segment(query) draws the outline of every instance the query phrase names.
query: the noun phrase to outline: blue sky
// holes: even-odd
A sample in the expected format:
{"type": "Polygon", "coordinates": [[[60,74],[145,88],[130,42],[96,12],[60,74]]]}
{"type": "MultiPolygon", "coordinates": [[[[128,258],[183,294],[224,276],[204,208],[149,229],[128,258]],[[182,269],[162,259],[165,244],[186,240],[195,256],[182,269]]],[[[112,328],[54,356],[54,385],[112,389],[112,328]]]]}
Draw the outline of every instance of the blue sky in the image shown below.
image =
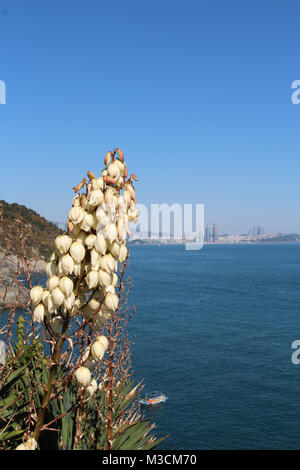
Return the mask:
{"type": "Polygon", "coordinates": [[[130,170],[138,174],[137,195],[140,203],[204,203],[208,222],[217,223],[220,232],[242,232],[259,223],[269,231],[300,232],[299,205],[299,180],[300,106],[291,103],[292,81],[300,79],[299,40],[300,1],[235,1],[117,0],[113,2],[64,0],[0,0],[0,79],[5,81],[7,88],[7,103],[0,106],[1,199],[25,204],[51,220],[64,220],[72,198],[72,186],[78,183],[87,170],[101,172],[105,151],[119,145],[123,150],[130,170]]]}

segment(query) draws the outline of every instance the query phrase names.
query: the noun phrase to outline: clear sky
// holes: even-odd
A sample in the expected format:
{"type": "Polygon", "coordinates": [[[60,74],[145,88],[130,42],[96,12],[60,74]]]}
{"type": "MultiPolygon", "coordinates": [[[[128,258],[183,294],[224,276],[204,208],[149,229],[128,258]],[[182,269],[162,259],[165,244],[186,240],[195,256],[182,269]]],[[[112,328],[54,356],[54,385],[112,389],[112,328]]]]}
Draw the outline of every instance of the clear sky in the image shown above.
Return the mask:
{"type": "Polygon", "coordinates": [[[299,203],[300,147],[300,106],[291,103],[292,82],[300,78],[300,2],[291,0],[217,0],[116,0],[112,1],[90,0],[0,0],[0,80],[5,81],[7,89],[6,105],[0,105],[1,199],[26,205],[51,220],[63,221],[72,198],[72,186],[78,183],[87,170],[101,172],[105,151],[119,145],[123,150],[130,170],[140,177],[137,187],[138,201],[145,203],[204,203],[208,222],[217,224],[220,232],[245,233],[252,225],[261,224],[269,231],[300,232],[299,203]]]}

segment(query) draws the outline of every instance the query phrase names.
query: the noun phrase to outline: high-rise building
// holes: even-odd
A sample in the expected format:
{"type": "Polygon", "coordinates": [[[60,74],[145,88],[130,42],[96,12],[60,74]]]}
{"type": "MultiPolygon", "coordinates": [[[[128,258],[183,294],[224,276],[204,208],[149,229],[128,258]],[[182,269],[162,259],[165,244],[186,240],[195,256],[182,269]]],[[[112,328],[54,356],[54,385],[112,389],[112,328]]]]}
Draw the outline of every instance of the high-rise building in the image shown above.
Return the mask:
{"type": "Polygon", "coordinates": [[[212,235],[213,241],[214,243],[217,242],[218,234],[217,227],[215,223],[213,226],[213,230],[212,235]]]}
{"type": "Polygon", "coordinates": [[[205,232],[205,242],[207,242],[207,243],[211,241],[211,229],[209,224],[207,222],[205,232]]]}

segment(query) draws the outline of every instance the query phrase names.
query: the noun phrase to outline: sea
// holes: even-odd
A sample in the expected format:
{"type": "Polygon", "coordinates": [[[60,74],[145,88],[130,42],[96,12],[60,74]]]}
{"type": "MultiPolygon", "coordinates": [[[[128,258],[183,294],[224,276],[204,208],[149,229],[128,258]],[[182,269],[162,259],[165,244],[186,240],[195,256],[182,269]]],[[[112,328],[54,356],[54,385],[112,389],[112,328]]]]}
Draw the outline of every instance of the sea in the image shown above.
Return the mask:
{"type": "Polygon", "coordinates": [[[155,434],[159,437],[169,436],[159,445],[160,449],[176,450],[213,449],[300,449],[300,366],[296,350],[291,345],[300,338],[300,244],[253,244],[248,245],[205,245],[201,250],[187,251],[183,245],[130,246],[130,261],[129,274],[134,281],[129,300],[136,308],[136,313],[128,324],[129,334],[133,341],[132,360],[136,381],[143,381],[145,393],[159,391],[167,395],[168,400],[165,404],[140,408],[144,415],[156,423],[155,434]]]}
{"type": "Polygon", "coordinates": [[[131,300],[136,305],[136,314],[129,325],[130,332],[134,338],[133,363],[137,380],[143,380],[146,392],[161,391],[169,397],[166,404],[144,409],[145,414],[155,422],[157,437],[170,436],[160,445],[161,449],[300,449],[300,366],[292,362],[292,354],[297,355],[291,344],[300,338],[300,244],[255,244],[249,245],[206,245],[200,251],[186,251],[183,246],[131,246],[130,270],[134,283],[131,300]]]}

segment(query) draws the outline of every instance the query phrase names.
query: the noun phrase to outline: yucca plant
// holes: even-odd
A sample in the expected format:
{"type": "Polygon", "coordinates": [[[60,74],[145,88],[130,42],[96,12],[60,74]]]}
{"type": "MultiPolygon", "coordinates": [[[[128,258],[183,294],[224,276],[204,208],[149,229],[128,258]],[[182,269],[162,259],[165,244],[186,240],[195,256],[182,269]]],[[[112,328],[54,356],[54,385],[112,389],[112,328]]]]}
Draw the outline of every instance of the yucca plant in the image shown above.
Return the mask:
{"type": "Polygon", "coordinates": [[[115,149],[105,155],[105,168],[97,178],[90,170],[74,189],[75,195],[68,216],[68,231],[56,238],[54,250],[46,267],[47,281],[46,286],[38,285],[33,286],[23,242],[24,264],[28,269],[26,274],[32,304],[28,305],[29,317],[18,320],[17,341],[12,342],[12,329],[16,310],[11,310],[9,320],[2,330],[3,338],[9,342],[8,362],[0,370],[0,397],[1,401],[0,442],[4,449],[40,449],[105,450],[150,449],[159,444],[152,432],[154,425],[141,417],[136,399],[142,386],[133,384],[130,356],[130,342],[126,333],[126,323],[134,311],[128,304],[128,295],[132,285],[131,279],[125,276],[129,258],[126,242],[129,221],[137,221],[138,215],[133,181],[138,181],[134,173],[129,176],[122,149],[115,149]]]}

